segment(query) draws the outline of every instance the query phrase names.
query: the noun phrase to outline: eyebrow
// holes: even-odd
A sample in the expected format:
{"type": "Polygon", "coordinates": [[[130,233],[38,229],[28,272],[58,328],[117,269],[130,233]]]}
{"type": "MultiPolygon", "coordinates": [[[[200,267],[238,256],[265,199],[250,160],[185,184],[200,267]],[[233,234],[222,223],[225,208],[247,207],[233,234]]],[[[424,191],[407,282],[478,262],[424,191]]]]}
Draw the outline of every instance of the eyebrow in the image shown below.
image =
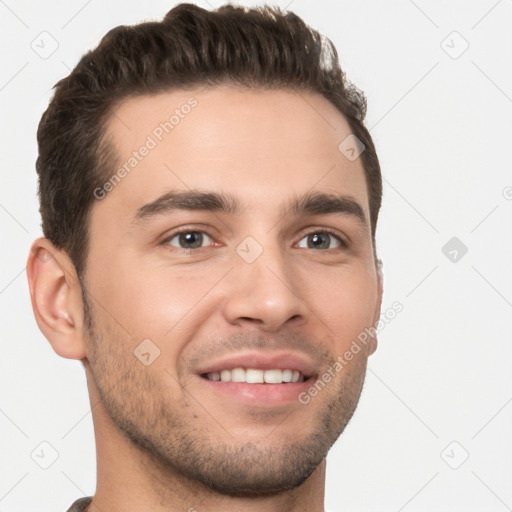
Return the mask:
{"type": "MultiPolygon", "coordinates": [[[[196,191],[172,191],[164,194],[153,201],[144,205],[137,210],[133,219],[133,223],[141,223],[154,217],[171,213],[178,210],[195,211],[204,211],[229,214],[235,216],[239,215],[245,211],[236,197],[228,193],[206,192],[194,190],[196,191]]],[[[354,217],[363,227],[367,227],[367,220],[363,209],[357,201],[350,196],[320,193],[316,192],[293,197],[288,206],[283,212],[283,216],[290,214],[297,216],[306,214],[317,215],[340,214],[354,217]]]]}
{"type": "Polygon", "coordinates": [[[193,191],[187,192],[171,191],[144,205],[137,210],[134,217],[135,223],[145,221],[152,217],[170,213],[177,210],[202,211],[225,213],[232,215],[238,215],[243,212],[237,199],[230,194],[224,193],[193,191]]]}
{"type": "Polygon", "coordinates": [[[363,227],[367,227],[368,223],[363,208],[355,199],[350,196],[342,196],[333,194],[317,193],[310,193],[293,199],[290,208],[290,213],[297,216],[304,214],[318,215],[335,214],[340,214],[354,217],[363,227]]]}

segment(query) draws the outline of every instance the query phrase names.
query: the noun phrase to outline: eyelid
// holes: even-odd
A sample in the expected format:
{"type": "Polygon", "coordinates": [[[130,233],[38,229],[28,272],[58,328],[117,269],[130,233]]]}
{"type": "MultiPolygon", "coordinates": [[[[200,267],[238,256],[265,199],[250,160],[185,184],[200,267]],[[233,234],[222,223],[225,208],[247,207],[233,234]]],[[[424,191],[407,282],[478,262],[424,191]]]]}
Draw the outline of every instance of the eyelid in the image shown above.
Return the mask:
{"type": "Polygon", "coordinates": [[[195,251],[207,248],[211,246],[206,246],[197,248],[187,249],[174,246],[168,243],[171,240],[177,236],[183,233],[190,233],[192,232],[204,234],[211,238],[212,242],[216,244],[219,244],[216,239],[216,235],[212,234],[213,229],[198,225],[194,226],[183,226],[172,230],[167,232],[159,238],[158,245],[167,245],[174,248],[178,250],[191,251],[195,251]]]}
{"type": "MultiPolygon", "coordinates": [[[[214,239],[208,234],[202,231],[186,231],[183,233],[198,233],[210,240],[210,243],[204,246],[189,248],[180,247],[179,245],[174,245],[170,243],[173,239],[179,238],[182,233],[178,232],[168,238],[165,243],[175,248],[189,251],[193,251],[206,248],[211,246],[214,239]]],[[[202,240],[203,242],[206,240],[202,240]]]]}
{"type": "MultiPolygon", "coordinates": [[[[183,226],[170,231],[163,235],[159,244],[165,244],[178,250],[192,251],[196,251],[207,248],[213,245],[190,249],[187,249],[174,246],[168,243],[171,240],[182,233],[198,232],[199,233],[205,234],[210,237],[214,245],[219,245],[219,243],[216,239],[216,235],[212,234],[213,228],[199,225],[193,226],[183,226]]],[[[301,233],[300,237],[294,245],[298,244],[303,238],[311,234],[324,233],[329,234],[337,238],[340,243],[341,248],[348,247],[350,241],[348,237],[335,229],[326,227],[317,226],[309,228],[301,233]]]]}
{"type": "Polygon", "coordinates": [[[297,243],[301,241],[304,237],[311,234],[324,233],[329,234],[333,236],[338,239],[342,247],[348,247],[350,242],[349,238],[338,231],[332,228],[324,227],[315,227],[307,229],[307,231],[303,232],[297,243]]]}

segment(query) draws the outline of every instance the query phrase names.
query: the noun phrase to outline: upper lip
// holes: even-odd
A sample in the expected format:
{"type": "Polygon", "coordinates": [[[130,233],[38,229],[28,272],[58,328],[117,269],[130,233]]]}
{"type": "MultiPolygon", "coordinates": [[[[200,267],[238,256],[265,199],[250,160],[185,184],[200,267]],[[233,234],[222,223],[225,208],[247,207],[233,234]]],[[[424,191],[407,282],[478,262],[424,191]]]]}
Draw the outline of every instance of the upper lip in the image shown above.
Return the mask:
{"type": "Polygon", "coordinates": [[[198,369],[197,374],[204,374],[223,371],[241,367],[265,370],[274,369],[286,369],[297,370],[306,377],[310,377],[316,374],[315,366],[304,357],[290,352],[284,353],[273,353],[250,352],[242,354],[234,354],[217,361],[211,363],[198,369]]]}

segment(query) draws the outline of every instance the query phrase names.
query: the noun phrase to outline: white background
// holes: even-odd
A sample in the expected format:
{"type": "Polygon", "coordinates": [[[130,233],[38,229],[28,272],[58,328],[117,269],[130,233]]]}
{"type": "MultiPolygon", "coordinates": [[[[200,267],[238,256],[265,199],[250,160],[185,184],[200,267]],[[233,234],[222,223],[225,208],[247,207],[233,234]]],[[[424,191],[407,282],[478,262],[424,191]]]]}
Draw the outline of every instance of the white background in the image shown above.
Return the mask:
{"type": "MultiPolygon", "coordinates": [[[[461,1],[326,1],[284,0],[275,3],[294,11],[334,41],[347,76],[366,92],[369,104],[368,123],[380,156],[385,184],[378,239],[379,253],[384,262],[385,286],[384,310],[397,300],[403,304],[403,311],[381,332],[379,349],[371,359],[366,385],[355,417],[329,455],[325,506],[334,511],[431,511],[498,512],[512,509],[512,354],[510,320],[512,315],[512,175],[509,156],[512,132],[512,4],[511,0],[461,1]],[[450,261],[441,248],[455,236],[469,249],[457,262],[450,261]]],[[[40,234],[35,171],[37,123],[51,96],[51,88],[111,27],[162,17],[176,2],[82,0],[42,2],[4,0],[0,2],[0,40],[2,51],[0,81],[1,126],[1,165],[0,210],[2,262],[0,280],[1,341],[0,372],[0,512],[33,510],[53,512],[66,510],[77,497],[94,494],[96,480],[93,430],[84,372],[79,362],[58,358],[38,329],[31,310],[24,267],[30,243],[40,234]],[[53,451],[43,441],[49,442],[59,457],[48,469],[42,469],[30,455],[35,450],[49,461],[53,451]],[[51,49],[52,38],[59,44],[55,52],[43,60],[30,45],[51,49]]],[[[199,6],[219,6],[219,1],[198,2],[199,6]]]]}

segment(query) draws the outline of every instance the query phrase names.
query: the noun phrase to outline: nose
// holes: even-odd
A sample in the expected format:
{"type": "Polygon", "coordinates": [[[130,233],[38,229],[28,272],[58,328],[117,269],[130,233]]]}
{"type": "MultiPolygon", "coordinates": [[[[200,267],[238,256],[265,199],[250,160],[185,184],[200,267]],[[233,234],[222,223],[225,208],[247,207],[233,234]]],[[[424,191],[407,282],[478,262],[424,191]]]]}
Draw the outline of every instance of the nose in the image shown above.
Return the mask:
{"type": "Polygon", "coordinates": [[[294,327],[302,325],[307,322],[309,311],[301,295],[303,291],[299,284],[299,277],[294,271],[292,266],[286,262],[278,249],[272,251],[265,249],[261,256],[254,262],[248,263],[235,255],[238,259],[235,269],[230,274],[229,283],[223,308],[223,312],[226,319],[232,325],[256,327],[264,331],[278,331],[282,326],[294,327]]]}

